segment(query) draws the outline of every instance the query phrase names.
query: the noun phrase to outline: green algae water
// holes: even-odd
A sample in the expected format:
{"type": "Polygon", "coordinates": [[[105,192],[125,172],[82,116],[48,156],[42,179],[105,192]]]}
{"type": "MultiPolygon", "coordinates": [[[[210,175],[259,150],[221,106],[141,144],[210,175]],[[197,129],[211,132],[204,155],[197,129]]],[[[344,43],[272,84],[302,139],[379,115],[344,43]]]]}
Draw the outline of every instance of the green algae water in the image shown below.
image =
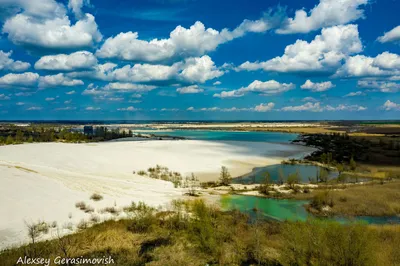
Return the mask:
{"type": "Polygon", "coordinates": [[[286,220],[295,221],[305,221],[309,216],[308,212],[305,210],[304,205],[308,203],[308,201],[300,201],[296,200],[284,199],[279,200],[259,197],[254,196],[232,195],[225,195],[221,197],[221,205],[223,209],[227,210],[231,209],[235,209],[252,215],[256,215],[255,210],[257,210],[257,214],[274,220],[282,221],[286,220]]]}
{"type": "MultiPolygon", "coordinates": [[[[243,195],[223,195],[221,198],[221,205],[223,210],[231,210],[235,209],[247,213],[252,217],[256,217],[257,216],[279,221],[305,221],[310,218],[317,218],[306,211],[305,206],[309,202],[304,200],[280,199],[275,199],[243,195]]],[[[321,218],[324,219],[330,219],[342,223],[357,222],[361,222],[369,224],[400,224],[400,216],[385,216],[381,217],[369,216],[358,216],[349,218],[343,217],[321,218]]]]}

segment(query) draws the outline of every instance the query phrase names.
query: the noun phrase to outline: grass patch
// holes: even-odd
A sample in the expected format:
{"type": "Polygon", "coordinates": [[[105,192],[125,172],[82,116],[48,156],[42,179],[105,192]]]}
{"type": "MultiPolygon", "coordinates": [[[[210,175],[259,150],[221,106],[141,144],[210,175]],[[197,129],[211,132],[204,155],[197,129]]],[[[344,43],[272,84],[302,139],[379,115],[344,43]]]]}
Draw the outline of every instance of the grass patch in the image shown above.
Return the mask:
{"type": "Polygon", "coordinates": [[[85,212],[86,213],[92,213],[94,212],[94,208],[82,201],[75,203],[75,207],[85,212]]]}
{"type": "Polygon", "coordinates": [[[178,172],[170,171],[167,167],[159,165],[154,166],[156,167],[149,167],[147,171],[141,170],[137,172],[138,175],[143,176],[147,176],[154,179],[159,179],[171,182],[173,183],[175,187],[181,187],[183,184],[183,180],[182,175],[178,172]]]}
{"type": "Polygon", "coordinates": [[[173,205],[173,211],[157,213],[151,208],[142,204],[134,204],[126,210],[135,214],[130,218],[116,221],[108,221],[88,227],[90,222],[83,220],[77,225],[80,230],[76,233],[48,241],[37,242],[17,248],[0,251],[0,260],[3,265],[14,265],[19,257],[38,255],[53,259],[58,256],[81,257],[111,256],[117,265],[269,265],[398,265],[400,261],[400,252],[398,248],[400,241],[400,226],[368,226],[360,223],[343,225],[335,222],[312,220],[305,222],[286,222],[280,223],[257,219],[250,223],[248,216],[237,211],[222,212],[213,206],[209,206],[199,199],[189,202],[176,201],[173,205]]]}
{"type": "Polygon", "coordinates": [[[103,196],[97,193],[93,193],[90,198],[91,200],[95,201],[99,201],[103,199],[103,196]]]}
{"type": "Polygon", "coordinates": [[[84,210],[86,207],[86,203],[82,201],[78,202],[75,204],[75,207],[81,210],[84,210]]]}
{"type": "Polygon", "coordinates": [[[88,228],[89,227],[89,223],[85,220],[83,219],[77,224],[77,228],[80,230],[83,230],[88,228]]]}
{"type": "Polygon", "coordinates": [[[19,166],[14,166],[16,169],[27,172],[34,173],[39,173],[37,171],[27,168],[19,166]]]}
{"type": "Polygon", "coordinates": [[[354,185],[344,186],[335,188],[335,186],[325,186],[324,189],[316,189],[309,193],[305,194],[299,194],[291,195],[292,198],[299,199],[306,199],[311,200],[310,205],[313,212],[328,215],[351,216],[394,216],[400,214],[400,181],[394,181],[381,183],[379,182],[373,182],[363,185],[354,185]],[[322,208],[328,206],[330,210],[321,212],[322,208]]]}
{"type": "Polygon", "coordinates": [[[120,211],[115,207],[107,207],[103,209],[102,208],[101,213],[109,213],[117,216],[118,214],[119,216],[120,211]]]}

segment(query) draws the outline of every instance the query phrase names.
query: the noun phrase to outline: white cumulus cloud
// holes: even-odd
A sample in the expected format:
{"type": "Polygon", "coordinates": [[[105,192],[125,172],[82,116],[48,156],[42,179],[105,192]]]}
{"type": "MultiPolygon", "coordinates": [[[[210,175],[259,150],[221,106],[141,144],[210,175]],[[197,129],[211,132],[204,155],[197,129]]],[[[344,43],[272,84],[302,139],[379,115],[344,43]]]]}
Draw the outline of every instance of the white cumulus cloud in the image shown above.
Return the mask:
{"type": "Polygon", "coordinates": [[[85,110],[90,111],[97,111],[102,109],[98,107],[94,107],[90,106],[88,107],[86,107],[85,110]]]}
{"type": "Polygon", "coordinates": [[[18,60],[16,61],[10,58],[12,54],[12,51],[6,52],[0,50],[0,70],[5,70],[14,71],[18,72],[27,70],[30,66],[30,63],[24,62],[18,60]]]}
{"type": "Polygon", "coordinates": [[[382,43],[391,42],[399,42],[400,40],[400,25],[387,32],[382,36],[381,35],[378,39],[378,41],[382,43]]]}
{"type": "Polygon", "coordinates": [[[282,111],[290,111],[294,112],[305,111],[315,112],[330,111],[363,111],[367,109],[367,108],[363,106],[355,105],[339,104],[338,106],[334,106],[328,105],[324,106],[319,102],[311,103],[313,102],[308,102],[304,104],[296,106],[287,106],[280,109],[282,111]]]}
{"type": "Polygon", "coordinates": [[[89,5],[90,3],[90,1],[88,0],[69,0],[68,4],[68,8],[72,10],[72,11],[78,19],[82,17],[83,15],[82,10],[81,10],[84,5],[89,5]]]}
{"type": "Polygon", "coordinates": [[[400,74],[400,56],[396,54],[387,52],[383,52],[375,57],[371,57],[363,55],[359,55],[351,56],[347,58],[345,63],[342,67],[338,69],[334,76],[339,77],[366,77],[389,76],[394,76],[400,74]]]}
{"type": "Polygon", "coordinates": [[[301,84],[301,88],[306,90],[310,90],[314,92],[321,92],[326,91],[336,86],[330,81],[325,82],[315,83],[310,80],[307,80],[302,86],[301,84]]]}
{"type": "Polygon", "coordinates": [[[396,110],[394,111],[399,111],[400,109],[400,104],[398,104],[389,100],[388,100],[383,104],[382,108],[387,111],[396,110]]]}
{"type": "Polygon", "coordinates": [[[310,102],[305,103],[305,104],[297,106],[287,106],[280,109],[283,111],[307,111],[318,112],[322,112],[323,110],[320,103],[318,102],[314,103],[310,102]]]}
{"type": "Polygon", "coordinates": [[[25,73],[18,74],[12,73],[7,74],[0,78],[0,85],[19,86],[34,86],[37,82],[40,76],[36,73],[29,72],[25,72],[25,73]]]}
{"type": "Polygon", "coordinates": [[[119,108],[116,110],[121,111],[135,111],[140,110],[132,106],[128,106],[130,107],[123,108],[119,108]]]}
{"type": "Polygon", "coordinates": [[[28,111],[38,111],[44,109],[42,107],[38,106],[33,106],[26,109],[28,111]]]}
{"type": "Polygon", "coordinates": [[[400,91],[400,83],[384,81],[368,80],[359,80],[357,83],[358,87],[362,88],[373,89],[379,90],[380,92],[389,93],[393,93],[399,91],[400,91]]]}
{"type": "Polygon", "coordinates": [[[108,74],[108,78],[118,81],[132,82],[166,81],[175,79],[187,82],[194,83],[198,82],[203,83],[208,80],[216,78],[226,73],[218,68],[209,56],[206,55],[201,57],[191,58],[186,59],[182,62],[178,62],[171,65],[149,64],[141,64],[127,65],[121,68],[114,69],[113,71],[108,74]]]}
{"type": "MultiPolygon", "coordinates": [[[[34,15],[27,11],[17,14],[7,19],[3,25],[2,32],[8,34],[8,39],[17,44],[29,46],[58,49],[65,48],[69,49],[74,48],[90,47],[102,40],[102,36],[98,29],[94,16],[90,14],[86,14],[73,25],[67,16],[65,9],[54,1],[45,1],[52,4],[48,6],[54,6],[56,9],[34,15]]],[[[32,1],[39,5],[38,1],[32,1]]],[[[26,4],[22,6],[28,6],[26,4]]]]}
{"type": "Polygon", "coordinates": [[[255,80],[250,84],[246,87],[243,87],[237,90],[227,91],[223,91],[220,93],[214,94],[214,97],[225,98],[241,97],[250,92],[257,93],[263,95],[269,95],[276,94],[288,91],[294,89],[295,87],[294,83],[281,83],[274,80],[271,80],[263,82],[258,80],[255,80]]]}
{"type": "Polygon", "coordinates": [[[248,61],[240,65],[236,70],[245,70],[252,71],[260,69],[265,71],[288,72],[307,72],[314,71],[333,72],[341,65],[341,61],[351,54],[362,52],[362,44],[360,39],[357,25],[350,24],[330,27],[322,29],[321,34],[316,36],[313,41],[309,42],[298,40],[293,44],[287,46],[283,55],[274,58],[264,62],[254,62],[252,63],[248,61]]]}
{"type": "Polygon", "coordinates": [[[171,32],[168,39],[155,39],[148,41],[139,39],[139,33],[130,31],[120,33],[114,37],[108,38],[104,43],[101,48],[97,50],[96,55],[102,58],[118,58],[123,60],[127,60],[153,62],[168,60],[178,58],[194,57],[201,56],[216,49],[221,44],[243,36],[250,32],[264,32],[275,26],[281,14],[279,11],[274,14],[266,14],[263,18],[254,21],[250,20],[245,20],[231,32],[228,28],[220,31],[210,28],[206,28],[202,22],[197,21],[189,28],[178,26],[171,32]]]}
{"type": "Polygon", "coordinates": [[[364,17],[364,11],[360,8],[368,3],[368,0],[320,0],[320,4],[316,5],[308,14],[304,9],[296,10],[294,18],[288,18],[276,32],[280,34],[305,33],[320,29],[320,28],[334,26],[348,23],[364,17]]]}
{"type": "Polygon", "coordinates": [[[191,82],[197,82],[204,83],[205,81],[213,79],[222,76],[224,73],[224,71],[219,70],[215,65],[211,58],[206,55],[205,56],[193,58],[186,59],[181,72],[179,76],[185,80],[191,82]]]}
{"type": "Polygon", "coordinates": [[[82,85],[85,83],[81,80],[68,78],[64,74],[60,73],[61,74],[53,75],[48,75],[40,77],[39,82],[39,87],[44,88],[60,86],[77,86],[82,85]]]}
{"type": "Polygon", "coordinates": [[[357,91],[355,92],[351,92],[343,96],[346,97],[352,97],[364,95],[365,94],[361,91],[357,91]]]}
{"type": "Polygon", "coordinates": [[[203,92],[204,90],[198,87],[198,85],[192,85],[190,86],[182,87],[175,90],[179,93],[182,94],[194,94],[203,92]]]}
{"type": "Polygon", "coordinates": [[[142,91],[140,92],[150,91],[156,88],[156,86],[147,85],[139,84],[129,83],[113,82],[115,83],[110,83],[105,86],[104,88],[107,89],[115,90],[128,91],[142,91]]]}
{"type": "Polygon", "coordinates": [[[274,108],[275,104],[273,102],[269,102],[271,103],[265,104],[262,103],[254,107],[254,111],[261,112],[265,112],[270,111],[274,108]]]}
{"type": "Polygon", "coordinates": [[[300,101],[307,102],[317,102],[318,100],[312,97],[305,97],[300,101]]]}
{"type": "Polygon", "coordinates": [[[84,69],[89,69],[97,65],[97,59],[91,52],[85,51],[80,51],[69,54],[61,54],[44,56],[39,59],[35,64],[35,69],[46,70],[69,71],[84,69]]]}

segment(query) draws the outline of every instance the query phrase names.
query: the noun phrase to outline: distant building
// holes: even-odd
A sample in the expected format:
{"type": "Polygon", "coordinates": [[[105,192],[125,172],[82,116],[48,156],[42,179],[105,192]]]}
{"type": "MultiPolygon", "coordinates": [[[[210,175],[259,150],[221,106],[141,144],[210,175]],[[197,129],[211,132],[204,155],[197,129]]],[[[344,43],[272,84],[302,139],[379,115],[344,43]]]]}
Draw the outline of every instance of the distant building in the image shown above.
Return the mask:
{"type": "Polygon", "coordinates": [[[84,134],[87,135],[93,135],[93,126],[84,126],[84,134]]]}

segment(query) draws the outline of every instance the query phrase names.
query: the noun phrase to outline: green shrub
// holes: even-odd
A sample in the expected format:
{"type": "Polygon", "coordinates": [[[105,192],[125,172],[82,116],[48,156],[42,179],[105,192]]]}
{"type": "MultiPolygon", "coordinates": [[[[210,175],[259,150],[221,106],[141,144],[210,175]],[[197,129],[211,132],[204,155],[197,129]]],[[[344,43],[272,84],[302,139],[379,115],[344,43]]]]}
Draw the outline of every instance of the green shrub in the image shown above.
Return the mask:
{"type": "Polygon", "coordinates": [[[132,202],[131,206],[124,208],[124,211],[132,214],[132,221],[130,225],[128,226],[128,230],[137,233],[145,233],[151,231],[155,226],[158,222],[158,220],[155,215],[155,209],[149,206],[142,202],[136,203],[132,202]]]}
{"type": "Polygon", "coordinates": [[[75,207],[81,210],[85,210],[86,209],[86,205],[85,202],[81,201],[79,203],[78,201],[75,205],[75,207]]]}
{"type": "Polygon", "coordinates": [[[97,193],[93,193],[90,198],[90,199],[95,201],[99,201],[103,199],[103,196],[97,193]]]}
{"type": "Polygon", "coordinates": [[[120,211],[117,208],[113,207],[107,207],[101,210],[102,213],[107,213],[105,212],[115,215],[119,215],[120,211]]]}
{"type": "Polygon", "coordinates": [[[329,191],[323,191],[318,193],[311,199],[310,206],[315,209],[321,211],[321,210],[324,206],[328,206],[333,207],[334,203],[333,204],[333,200],[329,193],[329,191]]]}
{"type": "Polygon", "coordinates": [[[374,246],[376,243],[376,236],[369,230],[365,230],[365,226],[357,223],[344,226],[336,222],[314,220],[303,223],[304,222],[286,223],[283,229],[284,240],[281,260],[283,265],[356,265],[362,266],[366,265],[375,265],[375,259],[374,246]]]}
{"type": "Polygon", "coordinates": [[[77,224],[77,228],[81,230],[87,229],[89,226],[88,222],[83,219],[77,224]]]}

